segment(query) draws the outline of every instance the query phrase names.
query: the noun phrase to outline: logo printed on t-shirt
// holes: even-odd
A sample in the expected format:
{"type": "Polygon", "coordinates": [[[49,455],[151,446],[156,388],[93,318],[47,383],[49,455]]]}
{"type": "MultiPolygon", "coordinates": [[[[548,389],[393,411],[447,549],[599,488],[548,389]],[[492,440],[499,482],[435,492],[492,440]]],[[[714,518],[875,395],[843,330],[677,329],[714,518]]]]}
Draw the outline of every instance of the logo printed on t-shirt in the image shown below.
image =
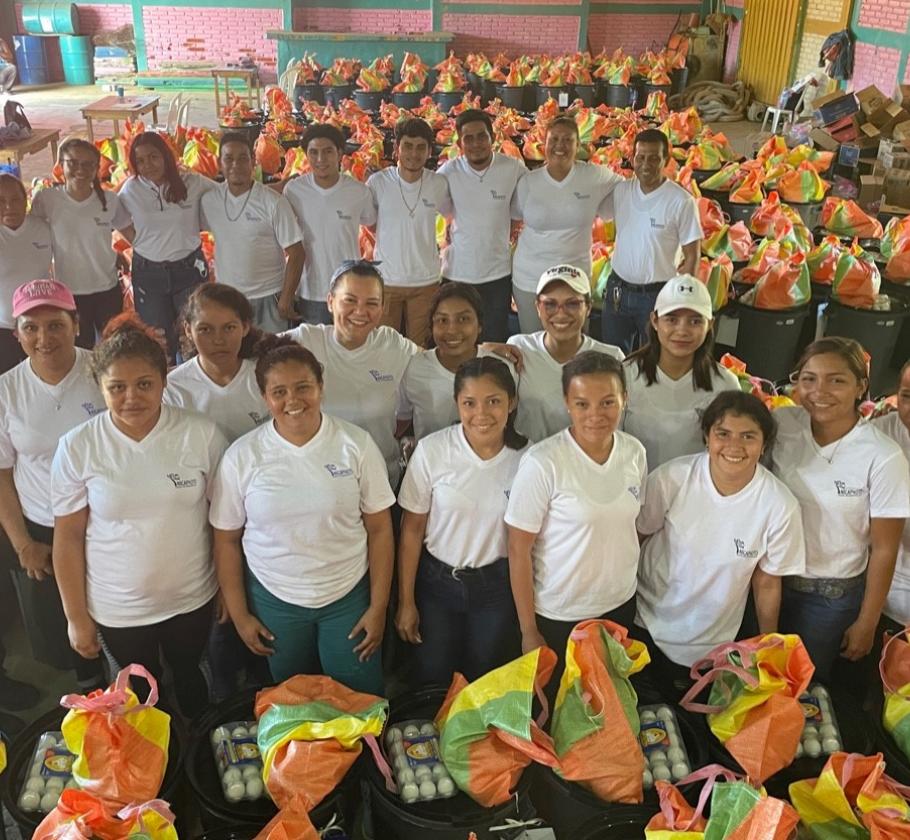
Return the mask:
{"type": "Polygon", "coordinates": [[[737,538],[733,540],[737,557],[749,559],[755,559],[758,555],[758,550],[747,550],[746,547],[745,541],[737,538]]]}
{"type": "Polygon", "coordinates": [[[507,196],[503,193],[499,193],[494,189],[490,188],[490,192],[492,199],[498,201],[502,201],[506,200],[507,196]]]}
{"type": "Polygon", "coordinates": [[[436,209],[435,203],[425,198],[422,198],[421,201],[424,207],[430,209],[436,209]]]}
{"type": "Polygon", "coordinates": [[[573,192],[574,197],[578,200],[587,200],[591,198],[591,194],[584,194],[577,191],[573,192]]]}
{"type": "Polygon", "coordinates": [[[636,500],[640,500],[640,488],[634,485],[627,488],[628,491],[636,500]]]}
{"type": "Polygon", "coordinates": [[[263,221],[261,217],[257,214],[251,211],[247,210],[244,215],[247,221],[255,222],[259,222],[263,221]]]}
{"type": "Polygon", "coordinates": [[[109,227],[110,224],[108,220],[95,216],[93,218],[96,226],[103,227],[109,227]]]}
{"type": "Polygon", "coordinates": [[[270,414],[262,414],[256,411],[248,411],[248,416],[258,425],[263,423],[270,418],[270,414]]]}
{"type": "Polygon", "coordinates": [[[325,464],[325,468],[333,478],[344,478],[353,475],[353,470],[346,467],[340,467],[334,464],[325,464]]]}
{"type": "Polygon", "coordinates": [[[865,495],[866,491],[865,487],[850,487],[843,481],[834,480],[834,484],[838,497],[860,497],[865,495]]]}
{"type": "Polygon", "coordinates": [[[370,369],[369,372],[373,379],[377,382],[389,382],[394,381],[394,374],[384,374],[379,371],[374,369],[370,369]]]}
{"type": "Polygon", "coordinates": [[[81,404],[83,408],[89,416],[93,416],[100,413],[105,410],[105,407],[100,407],[96,408],[92,402],[85,402],[81,404]]]}
{"type": "Polygon", "coordinates": [[[47,250],[51,245],[37,241],[33,241],[32,244],[35,249],[40,250],[47,250]]]}
{"type": "Polygon", "coordinates": [[[660,222],[656,219],[654,217],[650,217],[650,224],[653,229],[662,230],[666,228],[666,225],[660,222]]]}
{"type": "Polygon", "coordinates": [[[179,473],[168,473],[167,478],[172,481],[172,482],[177,489],[191,488],[196,486],[198,482],[196,478],[186,479],[181,479],[179,473]]]}
{"type": "Polygon", "coordinates": [[[352,218],[351,215],[344,213],[341,209],[336,209],[336,215],[339,220],[347,221],[351,221],[352,218]]]}

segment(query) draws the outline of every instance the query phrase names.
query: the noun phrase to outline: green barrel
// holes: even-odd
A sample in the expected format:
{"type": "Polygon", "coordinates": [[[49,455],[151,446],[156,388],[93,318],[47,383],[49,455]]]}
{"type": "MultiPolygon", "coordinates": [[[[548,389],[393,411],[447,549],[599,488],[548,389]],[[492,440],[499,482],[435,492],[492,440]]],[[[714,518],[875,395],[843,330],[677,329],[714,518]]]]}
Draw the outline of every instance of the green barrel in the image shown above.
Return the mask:
{"type": "Polygon", "coordinates": [[[75,4],[59,0],[41,0],[37,2],[25,3],[22,8],[22,14],[23,26],[26,33],[35,34],[61,34],[78,35],[80,31],[79,17],[78,10],[75,4]]]}
{"type": "Polygon", "coordinates": [[[65,80],[67,84],[76,85],[90,85],[94,83],[93,62],[94,51],[91,36],[60,35],[59,44],[65,80]]]}

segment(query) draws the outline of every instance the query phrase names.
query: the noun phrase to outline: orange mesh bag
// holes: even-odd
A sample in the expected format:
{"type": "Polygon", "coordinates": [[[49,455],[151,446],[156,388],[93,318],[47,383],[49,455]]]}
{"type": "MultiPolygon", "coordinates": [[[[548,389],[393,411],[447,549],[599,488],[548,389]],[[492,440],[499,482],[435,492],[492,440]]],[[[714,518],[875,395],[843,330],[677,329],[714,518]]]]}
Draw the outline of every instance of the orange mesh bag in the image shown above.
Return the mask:
{"type": "Polygon", "coordinates": [[[177,840],[177,834],[173,827],[174,815],[164,800],[155,800],[121,809],[115,813],[109,811],[98,797],[79,789],[65,789],[62,793],[58,804],[42,821],[32,836],[32,840],[121,840],[133,837],[154,840],[177,840]]]}
{"type": "Polygon", "coordinates": [[[797,252],[774,264],[755,284],[755,294],[752,305],[757,309],[780,310],[791,309],[808,303],[811,296],[811,287],[808,269],[805,263],[805,255],[797,252]]]}
{"type": "Polygon", "coordinates": [[[870,255],[855,243],[848,249],[842,250],[838,258],[832,283],[832,298],[845,305],[857,308],[871,309],[879,292],[881,281],[879,270],[870,255]]]}
{"type": "Polygon", "coordinates": [[[833,233],[846,236],[862,238],[881,238],[883,234],[883,228],[879,221],[865,213],[854,201],[830,197],[825,200],[822,208],[821,223],[824,228],[833,233]]]}
{"type": "Polygon", "coordinates": [[[699,217],[705,239],[709,237],[723,227],[725,223],[724,216],[720,204],[714,200],[703,197],[696,198],[699,213],[699,217]]]}

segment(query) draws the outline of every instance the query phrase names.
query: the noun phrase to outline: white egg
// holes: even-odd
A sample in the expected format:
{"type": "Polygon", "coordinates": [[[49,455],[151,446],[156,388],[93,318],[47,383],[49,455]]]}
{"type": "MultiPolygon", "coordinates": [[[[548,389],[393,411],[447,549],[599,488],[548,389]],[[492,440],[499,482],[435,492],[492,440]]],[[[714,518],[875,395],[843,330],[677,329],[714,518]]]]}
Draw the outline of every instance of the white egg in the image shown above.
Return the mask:
{"type": "Polygon", "coordinates": [[[39,792],[27,790],[21,795],[19,802],[19,806],[25,811],[29,812],[38,810],[41,802],[41,796],[39,792]]]}
{"type": "Polygon", "coordinates": [[[59,777],[53,777],[48,779],[45,785],[45,792],[55,792],[59,794],[64,789],[65,781],[59,777]]]}
{"type": "Polygon", "coordinates": [[[647,756],[652,767],[656,764],[664,764],[668,763],[667,753],[660,749],[657,749],[650,752],[647,756]]]}
{"type": "Polygon", "coordinates": [[[643,772],[642,776],[643,782],[643,786],[645,789],[649,789],[653,786],[654,780],[651,772],[646,768],[643,772]]]}
{"type": "Polygon", "coordinates": [[[805,726],[803,730],[802,739],[805,740],[811,738],[818,738],[819,731],[817,727],[811,724],[805,726]]]}
{"type": "Polygon", "coordinates": [[[647,710],[640,713],[640,719],[641,723],[647,723],[654,722],[657,718],[654,712],[649,710],[647,710]]]}
{"type": "Polygon", "coordinates": [[[230,732],[226,727],[220,726],[212,731],[211,738],[213,744],[217,746],[222,741],[230,739],[230,732]]]}
{"type": "Polygon", "coordinates": [[[261,768],[257,765],[245,765],[242,769],[242,778],[245,782],[252,778],[261,778],[261,768]]]}
{"type": "Polygon", "coordinates": [[[676,724],[671,720],[664,720],[664,727],[668,735],[675,734],[677,733],[676,724]]]}
{"type": "Polygon", "coordinates": [[[802,743],[806,754],[811,757],[816,757],[820,755],[822,747],[820,742],[815,738],[809,738],[802,743]]]}
{"type": "Polygon", "coordinates": [[[432,780],[424,780],[419,786],[419,791],[421,799],[428,800],[434,798],[436,795],[437,790],[436,786],[432,780]]]}
{"type": "Polygon", "coordinates": [[[401,772],[409,767],[409,763],[406,755],[401,754],[394,758],[394,765],[396,772],[401,772]]]}
{"type": "Polygon", "coordinates": [[[64,787],[67,789],[78,789],[78,785],[74,779],[70,778],[64,787]]]}
{"type": "Polygon", "coordinates": [[[427,765],[420,765],[414,771],[416,779],[419,783],[423,781],[432,779],[432,770],[427,765]]]}
{"type": "Polygon", "coordinates": [[[246,798],[252,800],[258,799],[263,795],[264,787],[262,780],[258,778],[252,778],[246,781],[245,790],[246,798]]]}
{"type": "Polygon", "coordinates": [[[40,738],[37,745],[38,749],[43,750],[56,747],[57,741],[56,737],[49,733],[44,733],[40,738]]]}
{"type": "Polygon", "coordinates": [[[685,754],[683,750],[678,747],[671,747],[667,752],[668,763],[674,764],[685,760],[685,754]]]}
{"type": "Polygon", "coordinates": [[[652,767],[652,775],[655,780],[669,781],[671,777],[671,768],[665,764],[660,764],[652,767]]]}
{"type": "Polygon", "coordinates": [[[399,786],[415,783],[416,778],[414,773],[409,767],[397,773],[397,779],[399,786]]]}
{"type": "Polygon", "coordinates": [[[670,746],[680,748],[682,747],[682,742],[680,736],[674,732],[668,735],[668,738],[670,746]]]}
{"type": "Polygon", "coordinates": [[[40,804],[40,809],[45,813],[49,812],[55,808],[59,800],[60,796],[60,792],[48,792],[41,797],[40,804]]]}
{"type": "Polygon", "coordinates": [[[827,755],[838,751],[841,749],[841,745],[838,739],[834,737],[826,738],[822,741],[822,749],[827,755]]]}
{"type": "Polygon", "coordinates": [[[419,728],[412,724],[406,726],[403,731],[403,738],[413,738],[419,736],[420,732],[419,728]]]}
{"type": "Polygon", "coordinates": [[[246,727],[242,726],[238,726],[232,730],[231,735],[232,738],[237,739],[245,738],[249,736],[249,731],[246,727]]]}
{"type": "Polygon", "coordinates": [[[820,714],[823,720],[830,721],[832,718],[832,710],[830,705],[828,701],[824,699],[819,699],[819,706],[820,714]]]}
{"type": "Polygon", "coordinates": [[[420,726],[419,731],[421,735],[426,735],[431,736],[437,734],[437,730],[433,723],[426,723],[420,726]]]}
{"type": "Polygon", "coordinates": [[[225,797],[230,802],[239,802],[244,796],[246,792],[246,787],[244,783],[239,780],[225,787],[225,797]]]}
{"type": "Polygon", "coordinates": [[[403,786],[401,790],[401,797],[405,803],[411,803],[417,800],[419,796],[419,789],[417,785],[412,783],[410,783],[403,786]]]}
{"type": "Polygon", "coordinates": [[[689,768],[687,764],[681,761],[673,764],[671,768],[671,772],[674,780],[679,780],[689,775],[689,768]]]}
{"type": "Polygon", "coordinates": [[[830,724],[823,724],[819,729],[819,733],[822,738],[836,738],[838,734],[836,727],[830,724]]]}
{"type": "Polygon", "coordinates": [[[33,776],[28,779],[25,786],[25,790],[32,792],[43,793],[45,789],[45,781],[43,777],[39,776],[33,776]]]}
{"type": "Polygon", "coordinates": [[[804,750],[802,742],[798,742],[795,754],[795,758],[800,758],[804,754],[804,750]]]}
{"type": "Polygon", "coordinates": [[[393,761],[398,758],[405,756],[405,752],[402,741],[398,741],[391,744],[388,752],[393,761]]]}
{"type": "Polygon", "coordinates": [[[248,732],[249,736],[254,737],[254,738],[258,736],[258,724],[253,723],[249,728],[248,732]]]}
{"type": "Polygon", "coordinates": [[[240,769],[236,767],[230,767],[225,770],[222,776],[222,784],[226,786],[238,782],[242,780],[242,773],[240,769]]]}
{"type": "Polygon", "coordinates": [[[816,685],[811,689],[813,692],[819,699],[824,698],[826,699],[830,697],[829,692],[821,685],[816,685]]]}
{"type": "Polygon", "coordinates": [[[673,711],[667,706],[662,706],[656,713],[658,719],[664,721],[670,721],[674,718],[673,711]]]}
{"type": "Polygon", "coordinates": [[[389,745],[396,743],[401,743],[402,737],[401,730],[397,728],[393,727],[387,730],[385,737],[386,744],[389,745]]]}
{"type": "Polygon", "coordinates": [[[453,780],[448,777],[442,777],[436,783],[438,792],[440,796],[451,796],[455,791],[455,786],[453,780]]]}
{"type": "Polygon", "coordinates": [[[438,763],[432,766],[432,777],[435,779],[443,778],[449,776],[445,767],[442,763],[438,763]]]}

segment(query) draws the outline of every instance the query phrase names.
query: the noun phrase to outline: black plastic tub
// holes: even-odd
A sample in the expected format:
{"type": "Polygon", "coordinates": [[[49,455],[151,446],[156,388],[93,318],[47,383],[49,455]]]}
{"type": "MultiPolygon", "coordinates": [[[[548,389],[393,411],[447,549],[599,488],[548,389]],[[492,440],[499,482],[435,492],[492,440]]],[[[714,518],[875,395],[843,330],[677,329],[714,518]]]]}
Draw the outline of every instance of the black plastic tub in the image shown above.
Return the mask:
{"type": "Polygon", "coordinates": [[[621,85],[598,82],[596,86],[596,98],[597,104],[604,104],[610,107],[621,108],[625,108],[629,107],[632,101],[633,89],[628,85],[621,85]]]}
{"type": "Polygon", "coordinates": [[[342,85],[336,85],[324,86],[325,103],[337,109],[343,100],[351,98],[354,91],[354,84],[344,84],[342,85]]]}
{"type": "Polygon", "coordinates": [[[751,374],[775,382],[787,379],[795,362],[804,324],[811,314],[809,305],[783,310],[762,309],[740,303],[736,305],[731,314],[739,319],[735,355],[746,364],[751,374]]]}
{"type": "Polygon", "coordinates": [[[432,98],[437,105],[444,113],[448,113],[450,109],[461,103],[465,95],[466,91],[440,91],[432,94],[432,98]]]}
{"type": "Polygon", "coordinates": [[[382,104],[388,100],[390,95],[388,90],[378,91],[353,90],[353,98],[360,109],[372,113],[378,113],[382,104]]]}
{"type": "Polygon", "coordinates": [[[606,840],[643,840],[645,827],[654,815],[652,810],[639,806],[628,806],[622,813],[614,812],[602,814],[588,821],[572,834],[568,835],[557,833],[558,840],[606,840]]]}
{"type": "Polygon", "coordinates": [[[416,92],[396,92],[392,93],[392,102],[400,108],[411,109],[419,107],[421,101],[426,94],[423,90],[416,92]]]}
{"type": "Polygon", "coordinates": [[[521,111],[525,106],[525,102],[526,86],[521,86],[496,85],[496,95],[506,107],[521,111]]]}
{"type": "Polygon", "coordinates": [[[555,100],[559,104],[559,96],[564,93],[570,95],[572,90],[567,86],[548,86],[540,85],[537,90],[537,104],[541,105],[545,104],[547,100],[551,98],[555,100]]]}
{"type": "Polygon", "coordinates": [[[324,106],[325,102],[325,88],[318,83],[296,84],[293,90],[293,104],[295,108],[299,109],[304,101],[313,101],[324,106]]]}
{"type": "Polygon", "coordinates": [[[571,87],[574,93],[574,99],[580,99],[585,106],[590,107],[594,106],[595,102],[595,84],[575,84],[571,87]]]}

